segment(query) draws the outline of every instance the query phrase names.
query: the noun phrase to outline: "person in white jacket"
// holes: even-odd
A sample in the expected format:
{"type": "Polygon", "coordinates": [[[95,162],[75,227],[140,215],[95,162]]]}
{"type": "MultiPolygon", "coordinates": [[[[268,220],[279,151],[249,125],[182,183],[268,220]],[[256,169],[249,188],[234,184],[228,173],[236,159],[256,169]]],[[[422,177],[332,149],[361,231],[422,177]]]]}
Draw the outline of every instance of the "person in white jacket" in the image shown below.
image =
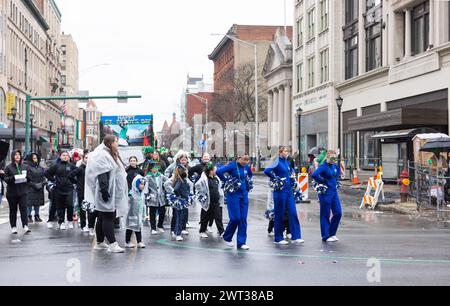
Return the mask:
{"type": "Polygon", "coordinates": [[[222,218],[222,209],[224,205],[224,193],[222,187],[222,183],[216,174],[216,168],[213,162],[208,162],[199,180],[195,185],[196,195],[196,200],[202,208],[201,212],[200,229],[200,238],[209,238],[206,232],[208,224],[211,220],[215,220],[218,231],[221,237],[224,232],[224,228],[222,218]]]}

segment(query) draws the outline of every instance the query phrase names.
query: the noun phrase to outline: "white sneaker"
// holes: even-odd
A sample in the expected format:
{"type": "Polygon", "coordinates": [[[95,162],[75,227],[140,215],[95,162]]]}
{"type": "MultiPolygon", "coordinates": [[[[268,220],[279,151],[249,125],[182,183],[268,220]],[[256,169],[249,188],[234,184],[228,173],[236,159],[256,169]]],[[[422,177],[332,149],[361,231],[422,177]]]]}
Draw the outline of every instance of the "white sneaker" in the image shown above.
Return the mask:
{"type": "Polygon", "coordinates": [[[176,241],[182,241],[185,239],[181,236],[176,236],[176,241]]]}
{"type": "Polygon", "coordinates": [[[208,236],[205,232],[201,232],[203,233],[200,233],[200,237],[203,238],[208,238],[208,236]]]}
{"type": "Polygon", "coordinates": [[[303,244],[305,241],[302,239],[298,239],[290,241],[294,244],[303,244]]]}
{"type": "Polygon", "coordinates": [[[151,233],[151,235],[156,235],[159,233],[155,230],[152,230],[151,233]]]}
{"type": "Polygon", "coordinates": [[[248,250],[251,248],[247,245],[245,244],[241,246],[240,249],[244,250],[248,250]]]}
{"type": "Polygon", "coordinates": [[[94,250],[104,250],[109,248],[109,245],[104,242],[100,243],[96,243],[95,248],[94,246],[94,250]]]}
{"type": "Polygon", "coordinates": [[[28,226],[24,226],[24,230],[26,234],[31,233],[31,231],[28,226]]]}
{"type": "Polygon", "coordinates": [[[183,235],[189,235],[189,232],[186,230],[184,230],[180,233],[183,235]]]}
{"type": "Polygon", "coordinates": [[[292,235],[290,234],[288,234],[286,235],[287,239],[292,239],[292,235]]]}
{"type": "Polygon", "coordinates": [[[16,226],[15,228],[14,226],[11,230],[11,234],[18,234],[16,226]]]}
{"type": "Polygon", "coordinates": [[[171,235],[172,239],[176,239],[176,236],[174,232],[171,232],[171,235]]]}
{"type": "Polygon", "coordinates": [[[235,247],[234,246],[233,242],[229,242],[224,240],[225,243],[227,247],[231,248],[235,247]]]}
{"type": "Polygon", "coordinates": [[[137,246],[135,245],[130,242],[131,243],[128,243],[124,246],[127,248],[134,248],[137,246]]]}
{"type": "Polygon", "coordinates": [[[165,230],[162,228],[158,228],[158,232],[161,233],[165,233],[165,230]]]}
{"type": "Polygon", "coordinates": [[[281,245],[288,245],[289,244],[286,240],[282,240],[278,242],[275,242],[274,240],[274,244],[281,245]]]}
{"type": "Polygon", "coordinates": [[[141,243],[138,243],[137,247],[140,248],[146,248],[146,246],[143,242],[139,242],[141,243]]]}
{"type": "Polygon", "coordinates": [[[213,233],[213,231],[212,227],[209,227],[208,225],[207,230],[208,233],[213,233]]]}
{"type": "Polygon", "coordinates": [[[331,237],[327,239],[326,242],[336,242],[337,240],[333,237],[331,237]]]}
{"type": "Polygon", "coordinates": [[[83,228],[82,231],[84,233],[90,232],[89,228],[87,226],[83,228]]]}
{"type": "Polygon", "coordinates": [[[74,226],[73,222],[68,222],[68,227],[69,229],[73,229],[74,227],[74,226]]]}
{"type": "Polygon", "coordinates": [[[331,237],[335,239],[335,241],[339,241],[338,237],[337,236],[333,236],[331,237]]]}
{"type": "Polygon", "coordinates": [[[95,236],[96,232],[95,233],[95,229],[91,228],[93,229],[89,229],[89,236],[95,236]]]}
{"type": "Polygon", "coordinates": [[[47,222],[47,227],[48,229],[52,229],[53,227],[53,222],[47,222]]]}
{"type": "Polygon", "coordinates": [[[107,251],[111,253],[123,253],[125,250],[119,246],[118,242],[117,242],[110,244],[107,251]]]}
{"type": "Polygon", "coordinates": [[[271,232],[269,233],[268,234],[269,237],[274,237],[274,232],[271,232]]]}
{"type": "Polygon", "coordinates": [[[65,223],[61,223],[59,227],[61,231],[62,230],[66,230],[66,226],[65,223]]]}

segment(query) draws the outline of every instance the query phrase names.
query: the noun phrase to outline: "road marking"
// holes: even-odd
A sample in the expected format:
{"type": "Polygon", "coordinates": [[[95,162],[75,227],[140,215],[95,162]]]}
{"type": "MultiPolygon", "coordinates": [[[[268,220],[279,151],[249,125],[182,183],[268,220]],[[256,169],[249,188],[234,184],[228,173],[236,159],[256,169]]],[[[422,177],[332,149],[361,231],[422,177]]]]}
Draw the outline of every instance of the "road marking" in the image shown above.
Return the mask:
{"type": "MultiPolygon", "coordinates": [[[[339,260],[360,261],[367,262],[370,258],[374,258],[374,256],[365,257],[347,256],[329,256],[313,255],[293,254],[289,254],[272,252],[243,251],[237,250],[237,252],[249,254],[253,255],[266,256],[272,256],[300,258],[306,258],[324,260],[339,260]]],[[[426,259],[407,259],[385,258],[376,258],[381,262],[395,264],[441,264],[450,265],[450,260],[446,260],[444,259],[440,260],[426,259]]],[[[161,239],[157,241],[158,244],[165,245],[173,247],[189,249],[200,250],[223,253],[230,253],[236,249],[207,248],[203,247],[199,247],[186,244],[181,244],[173,243],[165,239],[161,239]]]]}

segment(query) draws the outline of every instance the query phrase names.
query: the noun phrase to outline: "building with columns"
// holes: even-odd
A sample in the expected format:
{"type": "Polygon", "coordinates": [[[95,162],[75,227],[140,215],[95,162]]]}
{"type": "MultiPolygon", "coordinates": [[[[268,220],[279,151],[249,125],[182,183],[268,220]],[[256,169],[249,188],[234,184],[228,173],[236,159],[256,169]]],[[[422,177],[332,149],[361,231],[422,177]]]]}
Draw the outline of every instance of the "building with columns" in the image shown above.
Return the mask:
{"type": "Polygon", "coordinates": [[[335,25],[341,16],[340,4],[343,0],[295,0],[294,5],[295,19],[293,45],[293,93],[292,116],[292,141],[294,153],[299,151],[302,162],[306,161],[309,152],[313,147],[336,148],[337,144],[333,137],[337,137],[333,119],[337,114],[335,102],[337,95],[334,85],[340,71],[340,66],[334,65],[342,51],[336,47],[339,31],[335,25]],[[295,115],[300,108],[302,110],[300,119],[295,115]]]}
{"type": "Polygon", "coordinates": [[[419,148],[414,148],[411,139],[416,133],[433,131],[449,133],[450,53],[450,5],[449,1],[419,0],[347,0],[335,2],[342,7],[336,9],[342,12],[335,25],[339,32],[339,38],[336,43],[339,52],[335,56],[333,65],[341,68],[339,78],[335,86],[343,100],[342,115],[342,133],[343,155],[347,161],[361,169],[372,169],[376,164],[383,163],[386,177],[395,178],[419,148]]]}
{"type": "MultiPolygon", "coordinates": [[[[274,39],[269,48],[267,55],[265,64],[263,68],[263,74],[267,83],[268,105],[268,142],[269,146],[274,147],[281,145],[292,145],[292,140],[291,133],[293,120],[292,99],[292,36],[288,37],[284,27],[279,27],[275,34],[274,39]]],[[[288,33],[292,33],[292,27],[289,28],[288,33]]]]}

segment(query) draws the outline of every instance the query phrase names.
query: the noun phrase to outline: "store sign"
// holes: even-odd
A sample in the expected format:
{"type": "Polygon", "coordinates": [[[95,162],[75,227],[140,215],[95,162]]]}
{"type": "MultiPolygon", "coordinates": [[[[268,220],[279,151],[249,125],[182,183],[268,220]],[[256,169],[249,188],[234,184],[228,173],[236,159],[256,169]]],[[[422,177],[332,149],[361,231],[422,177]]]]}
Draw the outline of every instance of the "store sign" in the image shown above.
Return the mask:
{"type": "Polygon", "coordinates": [[[7,106],[6,112],[7,114],[11,114],[12,113],[12,109],[15,105],[15,94],[10,92],[8,92],[6,96],[6,108],[7,106]]]}

